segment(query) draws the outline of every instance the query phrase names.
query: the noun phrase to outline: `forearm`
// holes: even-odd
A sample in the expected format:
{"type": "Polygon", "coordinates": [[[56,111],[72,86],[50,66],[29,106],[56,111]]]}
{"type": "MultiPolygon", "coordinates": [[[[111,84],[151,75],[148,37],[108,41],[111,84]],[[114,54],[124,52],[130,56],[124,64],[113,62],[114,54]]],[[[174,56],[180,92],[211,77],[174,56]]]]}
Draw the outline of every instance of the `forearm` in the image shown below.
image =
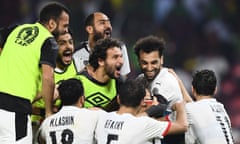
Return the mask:
{"type": "Polygon", "coordinates": [[[45,80],[45,84],[43,81],[43,88],[42,93],[43,99],[45,103],[45,110],[46,116],[51,115],[52,113],[53,98],[54,90],[53,92],[54,87],[54,83],[53,80],[45,80]]]}
{"type": "Polygon", "coordinates": [[[53,68],[49,67],[51,66],[42,66],[43,75],[42,76],[42,92],[41,92],[43,99],[45,103],[45,112],[46,116],[47,116],[51,115],[53,111],[52,110],[53,103],[54,87],[55,87],[54,80],[53,68]]]}
{"type": "Polygon", "coordinates": [[[183,80],[178,79],[178,81],[183,97],[184,101],[187,102],[192,102],[193,101],[187,90],[184,85],[182,81],[183,80]]]}
{"type": "Polygon", "coordinates": [[[169,68],[168,71],[173,74],[173,76],[177,79],[179,86],[181,90],[182,96],[183,94],[183,100],[184,98],[185,102],[192,102],[193,101],[187,90],[184,85],[182,81],[178,76],[173,69],[169,68]]]}
{"type": "Polygon", "coordinates": [[[41,92],[38,92],[36,96],[32,102],[33,105],[34,103],[42,98],[42,96],[41,92]]]}
{"type": "Polygon", "coordinates": [[[177,112],[176,119],[176,123],[181,133],[181,131],[186,131],[188,126],[187,116],[186,113],[185,108],[184,104],[185,106],[184,102],[180,102],[182,103],[178,103],[174,106],[176,106],[176,114],[177,112]]]}

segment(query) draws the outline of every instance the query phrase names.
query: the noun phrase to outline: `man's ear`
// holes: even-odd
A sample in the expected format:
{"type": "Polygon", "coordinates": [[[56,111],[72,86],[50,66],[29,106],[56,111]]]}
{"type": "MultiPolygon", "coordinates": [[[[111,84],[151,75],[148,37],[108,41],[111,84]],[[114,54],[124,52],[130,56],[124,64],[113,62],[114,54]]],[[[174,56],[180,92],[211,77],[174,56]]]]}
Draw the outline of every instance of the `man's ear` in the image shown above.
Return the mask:
{"type": "Polygon", "coordinates": [[[78,101],[80,107],[84,107],[84,103],[85,99],[84,101],[84,96],[81,96],[78,101]]]}
{"type": "Polygon", "coordinates": [[[143,100],[145,99],[141,100],[140,105],[141,106],[146,106],[147,105],[145,101],[143,100]]]}
{"type": "Polygon", "coordinates": [[[218,89],[219,88],[215,87],[214,94],[215,96],[217,93],[218,89]]]}
{"type": "Polygon", "coordinates": [[[48,25],[50,32],[54,31],[56,29],[57,25],[56,21],[54,19],[50,19],[48,23],[48,25]]]}
{"type": "Polygon", "coordinates": [[[193,95],[195,95],[195,88],[194,90],[193,86],[191,86],[191,90],[193,95]]]}
{"type": "Polygon", "coordinates": [[[86,26],[85,31],[86,29],[87,33],[91,34],[92,32],[93,34],[93,26],[86,26]]]}
{"type": "Polygon", "coordinates": [[[118,94],[117,96],[117,101],[120,106],[120,99],[118,94]]]}
{"type": "Polygon", "coordinates": [[[164,63],[164,57],[163,54],[160,58],[160,62],[162,66],[164,63]]]}
{"type": "Polygon", "coordinates": [[[104,64],[105,64],[103,59],[99,58],[98,61],[99,66],[104,66],[104,64]]]}

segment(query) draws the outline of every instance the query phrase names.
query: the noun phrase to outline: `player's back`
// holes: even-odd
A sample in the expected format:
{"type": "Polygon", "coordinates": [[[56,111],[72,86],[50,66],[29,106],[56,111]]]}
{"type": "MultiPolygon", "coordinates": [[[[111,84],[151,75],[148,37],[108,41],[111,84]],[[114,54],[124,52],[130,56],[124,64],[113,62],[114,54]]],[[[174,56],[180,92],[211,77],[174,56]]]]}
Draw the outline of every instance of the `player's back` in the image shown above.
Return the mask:
{"type": "Polygon", "coordinates": [[[70,143],[75,144],[79,143],[84,144],[89,144],[93,143],[94,133],[94,131],[99,115],[106,112],[99,110],[89,110],[84,108],[80,108],[73,106],[64,106],[59,112],[46,119],[41,126],[40,130],[41,136],[45,138],[47,142],[47,144],[54,143],[70,143]]]}
{"type": "Polygon", "coordinates": [[[167,130],[169,123],[167,122],[160,122],[158,121],[145,116],[140,117],[136,117],[132,115],[127,113],[123,114],[117,114],[116,112],[112,112],[105,115],[106,116],[101,116],[98,122],[96,130],[96,138],[98,143],[101,144],[111,143],[118,144],[141,144],[152,143],[154,140],[154,138],[158,139],[162,138],[162,134],[163,136],[167,130]]]}
{"type": "MultiPolygon", "coordinates": [[[[195,137],[195,141],[202,144],[211,144],[215,143],[220,144],[233,144],[233,138],[231,132],[230,120],[222,104],[217,102],[215,99],[206,99],[195,102],[186,104],[186,111],[188,116],[190,128],[188,132],[186,134],[186,140],[189,139],[194,139],[190,137],[195,137]],[[193,134],[190,133],[192,132],[193,134]]],[[[187,140],[186,143],[190,143],[187,140]]]]}

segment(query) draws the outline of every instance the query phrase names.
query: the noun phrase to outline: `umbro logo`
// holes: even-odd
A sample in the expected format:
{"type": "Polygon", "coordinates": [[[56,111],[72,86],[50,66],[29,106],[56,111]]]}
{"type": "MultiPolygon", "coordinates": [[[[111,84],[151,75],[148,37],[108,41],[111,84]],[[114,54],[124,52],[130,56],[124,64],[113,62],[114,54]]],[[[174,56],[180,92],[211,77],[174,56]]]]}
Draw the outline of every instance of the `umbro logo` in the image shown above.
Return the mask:
{"type": "Polygon", "coordinates": [[[103,94],[99,92],[98,92],[96,93],[95,93],[86,97],[85,99],[85,103],[88,103],[92,105],[98,107],[96,106],[101,106],[101,107],[107,104],[112,100],[110,99],[106,96],[103,94]]]}

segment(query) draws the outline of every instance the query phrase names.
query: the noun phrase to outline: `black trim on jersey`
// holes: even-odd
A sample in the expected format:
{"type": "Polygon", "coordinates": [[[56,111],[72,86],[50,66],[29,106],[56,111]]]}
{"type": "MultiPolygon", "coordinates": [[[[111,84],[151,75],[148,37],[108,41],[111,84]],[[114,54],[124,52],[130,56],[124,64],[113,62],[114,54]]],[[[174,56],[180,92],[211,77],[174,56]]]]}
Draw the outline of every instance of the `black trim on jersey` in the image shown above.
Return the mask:
{"type": "MultiPolygon", "coordinates": [[[[64,74],[69,68],[71,64],[66,67],[65,68],[63,71],[59,72],[54,70],[54,73],[60,74],[64,74]]],[[[72,60],[74,67],[75,72],[77,75],[77,71],[75,66],[74,63],[73,58],[72,60]]]]}
{"type": "MultiPolygon", "coordinates": [[[[97,85],[102,85],[103,86],[107,84],[108,82],[103,83],[98,81],[95,79],[90,75],[89,74],[85,68],[83,71],[77,73],[77,75],[82,75],[86,77],[94,83],[99,84],[97,85]]],[[[116,80],[117,94],[119,91],[119,86],[124,83],[124,78],[121,76],[117,79],[116,80]]]]}
{"type": "Polygon", "coordinates": [[[82,75],[86,77],[91,81],[94,83],[95,83],[102,86],[106,85],[108,82],[102,83],[104,82],[99,82],[99,81],[95,79],[90,75],[89,74],[87,71],[88,70],[84,70],[76,74],[78,75],[82,75]]]}
{"type": "Polygon", "coordinates": [[[29,100],[25,99],[19,97],[4,93],[0,92],[0,109],[2,109],[13,112],[18,112],[27,114],[31,114],[32,110],[32,108],[31,104],[29,100]]]}
{"type": "Polygon", "coordinates": [[[65,73],[68,69],[70,65],[66,67],[65,66],[64,70],[60,71],[62,72],[57,71],[56,72],[54,68],[54,73],[61,74],[65,73]]]}
{"type": "Polygon", "coordinates": [[[46,64],[52,66],[54,69],[56,65],[56,59],[58,51],[58,46],[56,40],[52,37],[47,39],[46,39],[42,46],[41,50],[40,63],[41,64],[46,64]]]}
{"type": "Polygon", "coordinates": [[[16,113],[15,116],[15,128],[16,136],[16,140],[18,140],[26,136],[27,136],[27,130],[28,126],[27,125],[28,121],[28,117],[27,116],[29,115],[22,113],[16,113]]]}
{"type": "Polygon", "coordinates": [[[88,41],[84,41],[80,42],[78,46],[77,45],[74,51],[74,52],[78,52],[77,51],[84,48],[89,52],[87,45],[88,45],[88,41]]]}
{"type": "Polygon", "coordinates": [[[18,25],[12,25],[8,27],[4,27],[0,29],[0,48],[3,48],[8,36],[18,25]]]}
{"type": "Polygon", "coordinates": [[[61,74],[65,73],[67,71],[68,67],[67,67],[62,71],[61,72],[55,71],[55,70],[54,68],[54,73],[61,74]]]}

